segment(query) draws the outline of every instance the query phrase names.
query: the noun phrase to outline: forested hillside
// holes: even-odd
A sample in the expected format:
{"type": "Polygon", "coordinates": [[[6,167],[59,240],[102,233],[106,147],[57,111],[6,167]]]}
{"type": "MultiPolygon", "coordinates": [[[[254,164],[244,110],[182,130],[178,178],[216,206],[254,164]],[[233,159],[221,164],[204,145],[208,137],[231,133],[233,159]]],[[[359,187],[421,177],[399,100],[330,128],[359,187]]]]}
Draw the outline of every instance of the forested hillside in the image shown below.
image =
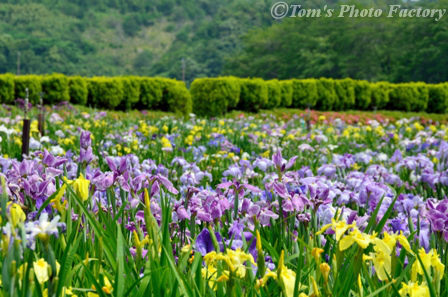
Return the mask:
{"type": "MultiPolygon", "coordinates": [[[[448,15],[437,23],[433,19],[345,18],[286,18],[280,21],[274,20],[270,13],[271,5],[278,1],[250,0],[158,0],[154,1],[132,0],[101,0],[97,1],[79,0],[70,1],[54,0],[3,0],[0,6],[0,72],[16,73],[18,53],[20,51],[21,73],[33,73],[40,74],[58,72],[70,75],[77,74],[86,76],[131,74],[150,76],[162,76],[180,79],[182,70],[181,59],[185,58],[186,78],[189,82],[198,77],[225,75],[258,76],[266,79],[277,77],[281,79],[324,76],[337,78],[346,77],[372,80],[440,82],[448,80],[447,55],[448,51],[447,34],[448,15]]],[[[447,3],[406,3],[399,1],[366,1],[356,1],[356,5],[383,7],[396,2],[405,5],[431,5],[439,8],[448,7],[447,3]]],[[[332,0],[300,1],[304,8],[320,8],[327,4],[335,7],[344,2],[332,0]]]]}

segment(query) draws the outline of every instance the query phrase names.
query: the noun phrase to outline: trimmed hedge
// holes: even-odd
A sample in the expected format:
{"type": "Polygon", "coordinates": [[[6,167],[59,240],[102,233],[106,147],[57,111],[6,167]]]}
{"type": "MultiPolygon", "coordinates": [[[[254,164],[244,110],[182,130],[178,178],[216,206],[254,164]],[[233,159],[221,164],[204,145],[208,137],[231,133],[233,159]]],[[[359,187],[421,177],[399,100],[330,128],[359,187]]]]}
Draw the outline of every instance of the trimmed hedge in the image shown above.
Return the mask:
{"type": "Polygon", "coordinates": [[[43,97],[44,103],[49,104],[53,104],[61,102],[70,100],[69,85],[69,80],[65,75],[61,74],[53,74],[51,75],[47,75],[43,77],[42,84],[42,89],[44,93],[45,93],[43,97]]]}
{"type": "Polygon", "coordinates": [[[141,79],[138,77],[132,76],[128,76],[130,77],[122,77],[124,97],[119,106],[120,109],[129,110],[133,108],[139,101],[140,100],[141,84],[141,79]]]}
{"type": "Polygon", "coordinates": [[[387,106],[388,109],[396,110],[409,111],[425,111],[427,107],[429,98],[429,92],[427,86],[423,83],[405,83],[403,84],[397,84],[391,85],[390,90],[389,96],[390,98],[389,103],[387,106]]]}
{"type": "Polygon", "coordinates": [[[15,99],[14,95],[15,91],[14,75],[10,74],[6,74],[0,75],[0,103],[4,103],[9,104],[13,103],[15,99]]]}
{"type": "Polygon", "coordinates": [[[266,82],[268,89],[268,99],[266,103],[263,108],[267,109],[271,109],[276,108],[280,106],[282,102],[282,88],[278,80],[276,79],[267,81],[266,82]]]}
{"type": "Polygon", "coordinates": [[[69,77],[69,90],[70,102],[74,104],[85,105],[87,104],[88,96],[88,85],[86,79],[80,76],[75,76],[73,77],[69,77]]]}
{"type": "Polygon", "coordinates": [[[339,105],[339,98],[334,87],[336,82],[332,79],[324,78],[320,78],[317,82],[318,99],[317,101],[316,108],[320,110],[326,110],[331,111],[334,107],[339,105]]]}
{"type": "Polygon", "coordinates": [[[351,109],[354,107],[355,103],[355,81],[349,78],[345,79],[335,81],[334,86],[337,95],[339,99],[336,103],[334,107],[335,110],[340,110],[351,109]]]}
{"type": "Polygon", "coordinates": [[[237,108],[241,110],[253,112],[257,112],[264,106],[268,103],[268,98],[269,94],[268,87],[265,81],[256,77],[255,79],[240,79],[241,85],[241,90],[239,103],[237,108]]]}
{"type": "Polygon", "coordinates": [[[288,80],[284,81],[279,81],[281,88],[281,100],[280,107],[288,107],[292,105],[293,99],[293,83],[291,80],[288,80]]]}
{"type": "Polygon", "coordinates": [[[271,109],[279,107],[312,108],[324,111],[353,109],[360,110],[386,109],[402,111],[425,111],[435,113],[448,113],[448,83],[430,84],[419,82],[393,84],[386,82],[370,82],[363,80],[322,78],[318,79],[294,79],[280,81],[276,79],[265,81],[258,78],[248,78],[226,77],[196,79],[191,85],[191,92],[187,89],[185,83],[172,79],[157,77],[139,77],[135,76],[86,78],[79,76],[68,77],[62,74],[16,76],[12,74],[0,74],[0,103],[12,104],[18,97],[24,99],[26,95],[25,88],[29,89],[30,103],[37,104],[41,91],[45,92],[44,103],[54,104],[64,101],[69,101],[76,104],[112,109],[116,108],[127,110],[134,108],[141,109],[155,109],[185,115],[194,111],[197,115],[210,117],[221,115],[235,108],[242,111],[256,112],[262,109],[271,109]]]}
{"type": "Polygon", "coordinates": [[[190,92],[193,99],[193,108],[195,113],[202,116],[214,116],[223,114],[229,110],[229,108],[233,108],[237,106],[240,98],[241,87],[238,79],[231,77],[221,77],[219,78],[202,78],[194,80],[191,85],[190,92]]]}
{"type": "Polygon", "coordinates": [[[123,84],[122,79],[118,78],[98,77],[94,77],[87,80],[88,82],[88,104],[95,107],[113,109],[119,105],[122,100],[124,96],[123,84]]]}
{"type": "Polygon", "coordinates": [[[293,93],[292,98],[292,106],[296,108],[300,108],[304,109],[309,107],[313,107],[316,105],[318,98],[318,93],[317,84],[315,79],[305,79],[303,80],[292,80],[293,93]]]}
{"type": "Polygon", "coordinates": [[[381,109],[386,107],[389,101],[390,84],[387,82],[378,82],[376,83],[372,83],[371,86],[371,99],[370,108],[373,109],[381,109]]]}
{"type": "Polygon", "coordinates": [[[14,76],[15,90],[15,99],[19,98],[26,99],[26,88],[28,88],[29,94],[29,99],[32,104],[35,105],[39,102],[40,94],[42,91],[42,86],[41,84],[42,80],[42,76],[34,75],[26,75],[22,76],[14,76]]]}
{"type": "Polygon", "coordinates": [[[186,86],[184,82],[170,79],[160,78],[159,80],[162,87],[162,91],[161,110],[171,112],[178,114],[188,114],[192,112],[192,100],[191,95],[186,86]]]}
{"type": "Polygon", "coordinates": [[[162,100],[163,94],[162,86],[161,85],[157,78],[149,78],[145,77],[140,79],[140,101],[138,104],[139,107],[147,109],[155,109],[159,107],[162,100]]]}
{"type": "Polygon", "coordinates": [[[368,81],[360,80],[361,81],[356,81],[354,91],[355,89],[355,108],[359,110],[365,110],[370,106],[372,93],[371,86],[369,82],[368,81]]]}
{"type": "Polygon", "coordinates": [[[448,112],[448,86],[447,82],[442,84],[432,85],[428,85],[429,100],[428,102],[427,111],[431,113],[444,113],[448,112]]]}

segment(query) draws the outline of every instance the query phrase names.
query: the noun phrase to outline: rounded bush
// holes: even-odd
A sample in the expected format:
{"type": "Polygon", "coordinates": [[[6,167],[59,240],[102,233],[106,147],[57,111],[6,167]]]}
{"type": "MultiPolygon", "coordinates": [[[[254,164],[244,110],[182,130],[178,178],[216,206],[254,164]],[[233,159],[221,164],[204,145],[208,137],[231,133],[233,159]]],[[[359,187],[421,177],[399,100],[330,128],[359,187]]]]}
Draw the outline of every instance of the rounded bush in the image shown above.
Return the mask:
{"type": "Polygon", "coordinates": [[[354,107],[355,103],[355,83],[352,79],[348,78],[340,80],[335,80],[335,84],[334,85],[336,93],[338,97],[338,99],[335,104],[334,106],[334,110],[346,110],[351,109],[354,107]]]}
{"type": "Polygon", "coordinates": [[[441,83],[443,84],[429,85],[428,84],[429,98],[428,104],[427,108],[427,111],[431,113],[444,113],[448,112],[448,84],[446,83],[441,83]]]}
{"type": "Polygon", "coordinates": [[[390,84],[389,103],[386,107],[391,110],[406,111],[408,112],[412,110],[412,102],[416,99],[413,99],[419,96],[417,89],[412,86],[412,84],[390,84]]]}
{"type": "Polygon", "coordinates": [[[8,74],[4,74],[0,75],[0,103],[3,103],[10,104],[14,102],[15,98],[14,94],[15,92],[14,75],[7,73],[8,74]]]}
{"type": "Polygon", "coordinates": [[[80,76],[74,76],[68,78],[69,84],[69,90],[70,102],[74,104],[85,105],[87,104],[88,94],[88,87],[86,79],[80,76]]]}
{"type": "Polygon", "coordinates": [[[103,108],[113,109],[118,106],[123,99],[124,95],[123,86],[123,81],[119,78],[95,77],[88,80],[88,91],[89,89],[88,102],[89,104],[96,107],[103,108]]]}
{"type": "Polygon", "coordinates": [[[241,79],[241,87],[240,100],[238,105],[238,109],[245,111],[258,112],[261,108],[267,104],[268,98],[268,87],[265,81],[259,78],[253,79],[241,79]]]}
{"type": "Polygon", "coordinates": [[[371,83],[371,98],[370,109],[382,109],[386,107],[389,101],[390,84],[387,82],[378,82],[376,83],[371,83]]]}
{"type": "Polygon", "coordinates": [[[139,77],[133,76],[129,76],[127,77],[123,77],[121,78],[123,85],[123,87],[124,97],[119,106],[120,109],[128,110],[132,109],[135,105],[137,105],[140,99],[141,84],[141,80],[139,77]]]}
{"type": "Polygon", "coordinates": [[[50,74],[52,75],[47,75],[43,77],[42,82],[42,90],[45,94],[44,93],[43,99],[45,104],[54,104],[65,101],[70,101],[69,84],[69,80],[65,75],[61,74],[50,74]]]}
{"type": "Polygon", "coordinates": [[[282,89],[280,84],[278,80],[275,79],[273,80],[266,81],[266,82],[268,89],[268,99],[267,103],[263,106],[263,108],[268,109],[273,109],[279,107],[282,101],[282,89]]]}
{"type": "Polygon", "coordinates": [[[226,112],[231,108],[236,107],[238,103],[240,95],[240,85],[237,79],[232,77],[220,77],[218,78],[203,78],[195,79],[191,85],[190,92],[192,97],[194,113],[200,116],[208,116],[208,117],[221,115],[226,112]]]}
{"type": "Polygon", "coordinates": [[[140,79],[140,99],[137,106],[147,109],[155,109],[159,107],[163,98],[163,93],[162,86],[160,82],[157,78],[152,78],[144,77],[140,79]]]}
{"type": "Polygon", "coordinates": [[[412,84],[414,88],[415,88],[418,95],[414,99],[412,102],[411,111],[416,111],[421,112],[426,111],[428,105],[429,95],[429,91],[426,83],[420,82],[412,84]]]}
{"type": "Polygon", "coordinates": [[[40,94],[42,91],[42,84],[41,86],[42,77],[37,75],[26,75],[22,76],[14,76],[15,92],[15,99],[19,98],[26,99],[26,88],[28,88],[29,94],[29,99],[32,104],[35,105],[39,102],[40,94]]]}
{"type": "Polygon", "coordinates": [[[281,88],[281,102],[280,107],[288,107],[292,105],[293,95],[293,82],[294,81],[290,80],[279,81],[281,88]]]}
{"type": "Polygon", "coordinates": [[[301,108],[303,109],[308,107],[313,107],[316,105],[318,97],[317,84],[315,79],[311,79],[297,80],[292,80],[293,93],[292,96],[292,106],[296,108],[301,108]]]}
{"type": "Polygon", "coordinates": [[[364,80],[357,80],[359,81],[355,81],[355,108],[359,110],[365,110],[370,106],[372,89],[369,82],[364,80]]]}
{"type": "Polygon", "coordinates": [[[329,111],[333,110],[334,106],[338,106],[339,102],[339,99],[334,87],[334,79],[320,78],[317,82],[318,98],[317,102],[316,107],[319,110],[325,111],[329,111]]]}
{"type": "Polygon", "coordinates": [[[172,79],[160,78],[159,80],[161,84],[162,88],[162,95],[161,110],[164,111],[172,112],[176,114],[186,115],[192,112],[192,99],[190,93],[186,87],[184,82],[172,79]]]}

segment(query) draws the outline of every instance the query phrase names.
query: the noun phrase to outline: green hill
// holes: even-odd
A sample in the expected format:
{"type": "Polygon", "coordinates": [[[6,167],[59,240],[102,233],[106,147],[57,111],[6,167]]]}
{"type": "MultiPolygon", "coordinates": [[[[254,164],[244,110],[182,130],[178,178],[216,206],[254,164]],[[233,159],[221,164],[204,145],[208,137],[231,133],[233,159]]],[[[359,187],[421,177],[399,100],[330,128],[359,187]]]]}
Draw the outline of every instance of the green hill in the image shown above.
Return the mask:
{"type": "MultiPolygon", "coordinates": [[[[431,82],[448,81],[447,34],[448,15],[437,23],[433,19],[389,18],[287,18],[275,21],[270,14],[271,5],[278,1],[258,0],[158,0],[154,1],[134,0],[3,0],[0,4],[0,73],[9,72],[16,73],[18,53],[20,51],[21,73],[33,73],[40,74],[58,72],[71,75],[95,76],[99,75],[112,76],[129,74],[151,76],[162,76],[181,79],[182,68],[181,59],[185,59],[187,82],[199,77],[212,77],[220,75],[257,76],[266,79],[277,77],[283,79],[298,77],[349,77],[374,81],[385,80],[394,82],[409,81],[422,81],[431,82]]],[[[406,7],[422,5],[441,8],[448,7],[447,0],[439,2],[426,1],[412,2],[363,0],[349,3],[362,7],[379,7],[386,8],[388,4],[399,3],[406,7]]],[[[321,8],[325,5],[335,8],[348,1],[327,0],[307,1],[292,4],[302,4],[302,8],[321,8]]]]}

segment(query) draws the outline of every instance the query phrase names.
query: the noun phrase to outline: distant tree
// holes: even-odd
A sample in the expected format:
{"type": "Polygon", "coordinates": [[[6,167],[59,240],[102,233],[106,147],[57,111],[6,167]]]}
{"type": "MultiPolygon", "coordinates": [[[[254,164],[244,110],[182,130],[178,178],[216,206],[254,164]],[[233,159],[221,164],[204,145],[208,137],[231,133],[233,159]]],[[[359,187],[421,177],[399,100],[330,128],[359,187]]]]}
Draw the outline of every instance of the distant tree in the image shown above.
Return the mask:
{"type": "Polygon", "coordinates": [[[142,52],[135,58],[134,63],[134,70],[138,73],[136,74],[144,75],[148,75],[149,72],[152,65],[153,59],[153,55],[150,51],[146,50],[142,52]]]}
{"type": "Polygon", "coordinates": [[[129,16],[127,17],[126,17],[123,23],[123,29],[126,34],[127,35],[132,37],[136,35],[139,32],[141,28],[136,16],[129,16]]]}

